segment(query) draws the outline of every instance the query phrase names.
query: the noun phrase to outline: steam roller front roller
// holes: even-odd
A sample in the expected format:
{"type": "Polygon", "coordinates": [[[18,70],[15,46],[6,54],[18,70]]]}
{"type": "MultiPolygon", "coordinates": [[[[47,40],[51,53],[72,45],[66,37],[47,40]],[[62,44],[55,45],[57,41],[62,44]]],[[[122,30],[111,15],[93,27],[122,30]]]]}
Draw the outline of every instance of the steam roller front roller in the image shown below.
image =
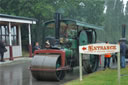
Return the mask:
{"type": "Polygon", "coordinates": [[[52,81],[58,81],[63,79],[65,75],[65,72],[62,70],[57,70],[61,65],[61,56],[59,55],[35,55],[33,59],[32,58],[31,69],[32,75],[35,79],[39,80],[43,80],[47,81],[51,80],[52,81]]]}
{"type": "MultiPolygon", "coordinates": [[[[99,63],[99,57],[96,55],[89,55],[83,54],[83,60],[82,58],[83,64],[83,68],[86,73],[91,73],[97,70],[99,63]]],[[[95,32],[92,32],[92,33],[91,37],[87,35],[87,31],[86,30],[82,30],[79,35],[79,45],[86,45],[91,43],[95,43],[96,40],[92,40],[95,39],[96,39],[96,35],[95,32]],[[87,38],[90,38],[91,39],[92,36],[92,39],[91,41],[87,41],[90,39],[87,38]]]]}

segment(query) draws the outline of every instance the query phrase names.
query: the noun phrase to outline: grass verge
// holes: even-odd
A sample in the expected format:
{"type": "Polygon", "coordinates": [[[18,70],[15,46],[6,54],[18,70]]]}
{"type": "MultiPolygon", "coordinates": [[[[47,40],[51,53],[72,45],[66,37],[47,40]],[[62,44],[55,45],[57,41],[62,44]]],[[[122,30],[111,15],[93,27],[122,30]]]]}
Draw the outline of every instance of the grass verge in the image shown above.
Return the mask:
{"type": "MultiPolygon", "coordinates": [[[[63,85],[118,85],[117,69],[107,69],[104,71],[98,71],[94,73],[87,75],[83,76],[83,79],[80,83],[79,79],[71,81],[72,82],[68,82],[65,84],[63,85]]],[[[120,85],[128,85],[128,65],[126,68],[122,69],[121,70],[121,81],[120,79],[121,83],[120,85]]]]}

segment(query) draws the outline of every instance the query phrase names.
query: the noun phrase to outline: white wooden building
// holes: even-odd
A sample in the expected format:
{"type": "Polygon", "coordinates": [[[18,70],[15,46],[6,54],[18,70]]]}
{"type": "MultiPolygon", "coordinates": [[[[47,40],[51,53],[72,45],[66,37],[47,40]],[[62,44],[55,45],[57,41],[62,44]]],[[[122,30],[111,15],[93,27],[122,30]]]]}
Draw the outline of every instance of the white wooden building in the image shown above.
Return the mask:
{"type": "Polygon", "coordinates": [[[32,56],[32,52],[31,37],[31,24],[36,24],[36,22],[37,20],[33,18],[29,18],[25,17],[15,16],[3,14],[0,14],[0,40],[4,41],[7,49],[8,51],[4,54],[4,58],[6,59],[13,60],[14,58],[22,56],[22,45],[21,40],[22,42],[21,37],[21,28],[22,30],[21,26],[22,24],[26,24],[28,25],[28,29],[25,30],[28,30],[29,40],[29,51],[30,57],[32,56]]]}

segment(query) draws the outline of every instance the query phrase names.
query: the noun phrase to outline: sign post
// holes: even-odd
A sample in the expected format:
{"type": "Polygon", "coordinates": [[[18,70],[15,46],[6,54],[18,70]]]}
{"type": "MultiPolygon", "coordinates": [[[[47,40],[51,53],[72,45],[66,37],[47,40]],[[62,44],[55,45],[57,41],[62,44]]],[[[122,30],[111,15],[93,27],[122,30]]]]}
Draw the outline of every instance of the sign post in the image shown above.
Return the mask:
{"type": "Polygon", "coordinates": [[[82,81],[82,54],[79,54],[79,66],[80,70],[79,68],[80,76],[80,81],[82,81]]]}
{"type": "Polygon", "coordinates": [[[89,54],[102,55],[108,53],[116,53],[117,51],[118,55],[118,81],[119,85],[120,85],[120,45],[118,44],[109,44],[103,43],[101,44],[92,44],[81,46],[79,46],[79,67],[80,77],[80,81],[82,81],[82,54],[89,54]]]}
{"type": "Polygon", "coordinates": [[[117,57],[118,61],[118,84],[120,85],[120,52],[118,52],[118,57],[117,55],[118,59],[117,57]]]}

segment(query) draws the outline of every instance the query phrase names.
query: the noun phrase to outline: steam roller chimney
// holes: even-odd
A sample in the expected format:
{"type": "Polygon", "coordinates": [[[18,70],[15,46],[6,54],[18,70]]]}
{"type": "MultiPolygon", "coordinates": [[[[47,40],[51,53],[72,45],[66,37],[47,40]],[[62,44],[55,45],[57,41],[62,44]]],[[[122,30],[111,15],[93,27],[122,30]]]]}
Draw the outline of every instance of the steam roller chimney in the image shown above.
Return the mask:
{"type": "Polygon", "coordinates": [[[55,13],[55,38],[58,39],[60,38],[60,26],[61,14],[59,13],[55,13]]]}

